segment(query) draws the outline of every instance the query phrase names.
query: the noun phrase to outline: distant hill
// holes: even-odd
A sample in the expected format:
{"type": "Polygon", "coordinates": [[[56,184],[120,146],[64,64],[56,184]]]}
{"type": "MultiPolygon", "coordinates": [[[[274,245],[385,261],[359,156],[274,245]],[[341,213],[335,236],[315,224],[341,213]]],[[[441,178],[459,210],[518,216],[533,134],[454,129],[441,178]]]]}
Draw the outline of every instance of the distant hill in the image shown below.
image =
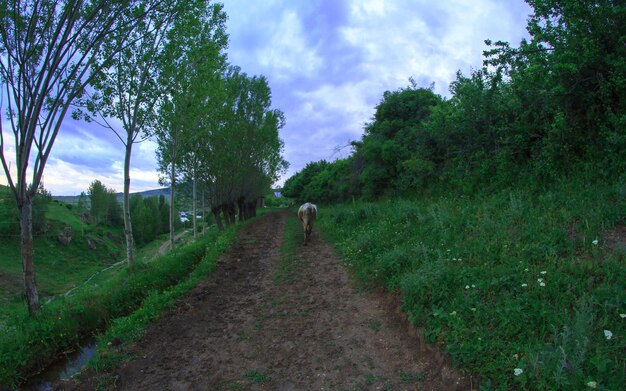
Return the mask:
{"type": "MultiPolygon", "coordinates": [[[[131,196],[135,194],[140,194],[143,198],[150,197],[158,197],[163,194],[167,198],[169,195],[169,187],[167,188],[156,189],[144,191],[143,192],[131,193],[131,196]]],[[[53,195],[53,200],[58,200],[70,204],[77,204],[80,196],[79,195],[71,196],[57,196],[53,195]]],[[[124,193],[120,192],[116,194],[118,200],[121,202],[123,198],[123,194],[124,193]]]]}

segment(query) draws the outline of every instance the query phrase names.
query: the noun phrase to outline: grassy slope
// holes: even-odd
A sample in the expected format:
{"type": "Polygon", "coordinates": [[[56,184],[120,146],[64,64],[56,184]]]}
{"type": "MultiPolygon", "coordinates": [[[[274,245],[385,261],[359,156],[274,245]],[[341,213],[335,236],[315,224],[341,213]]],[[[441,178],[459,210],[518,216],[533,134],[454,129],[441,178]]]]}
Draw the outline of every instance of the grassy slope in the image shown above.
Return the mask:
{"type": "MultiPolygon", "coordinates": [[[[36,233],[34,237],[35,270],[38,289],[43,301],[49,296],[61,294],[105,267],[123,258],[123,240],[121,228],[95,227],[87,223],[82,224],[74,208],[68,207],[64,202],[54,201],[49,204],[47,216],[49,227],[46,233],[36,233]],[[56,239],[58,234],[66,226],[70,226],[75,233],[68,247],[63,245],[56,239]],[[97,246],[96,250],[92,250],[87,243],[88,238],[97,246]]],[[[0,277],[2,284],[0,290],[0,320],[16,311],[26,311],[22,298],[23,289],[22,282],[22,269],[19,242],[19,236],[0,236],[0,277]]],[[[4,197],[7,191],[7,187],[1,187],[0,191],[4,197]]]]}
{"type": "MultiPolygon", "coordinates": [[[[74,206],[69,206],[64,202],[55,200],[50,202],[46,217],[49,225],[48,232],[35,234],[34,243],[36,279],[41,299],[45,301],[52,296],[61,294],[80,284],[96,273],[125,257],[123,229],[104,226],[93,226],[86,222],[82,222],[74,206]],[[68,246],[63,245],[56,239],[59,232],[69,225],[75,234],[68,246]],[[96,250],[92,250],[87,243],[87,238],[96,245],[96,250]]],[[[10,237],[0,235],[0,318],[0,322],[11,314],[23,314],[26,310],[23,296],[22,268],[18,235],[10,237]]],[[[146,262],[154,257],[163,241],[168,239],[168,234],[163,234],[154,241],[137,250],[137,261],[146,262]]],[[[0,185],[0,198],[11,196],[7,187],[0,185]]],[[[116,270],[110,270],[104,279],[109,278],[116,270]]]]}
{"type": "Polygon", "coordinates": [[[549,190],[534,193],[521,188],[469,197],[451,195],[408,201],[393,201],[322,208],[319,214],[319,227],[336,245],[358,278],[366,284],[380,284],[402,293],[406,312],[414,323],[425,328],[425,334],[429,340],[447,349],[459,366],[483,377],[482,389],[584,389],[589,381],[596,381],[599,389],[618,389],[625,383],[626,319],[626,292],[625,239],[626,182],[589,184],[571,180],[549,190]],[[523,371],[519,376],[513,372],[517,367],[523,371]],[[605,329],[612,333],[611,339],[606,338],[605,329]]]}

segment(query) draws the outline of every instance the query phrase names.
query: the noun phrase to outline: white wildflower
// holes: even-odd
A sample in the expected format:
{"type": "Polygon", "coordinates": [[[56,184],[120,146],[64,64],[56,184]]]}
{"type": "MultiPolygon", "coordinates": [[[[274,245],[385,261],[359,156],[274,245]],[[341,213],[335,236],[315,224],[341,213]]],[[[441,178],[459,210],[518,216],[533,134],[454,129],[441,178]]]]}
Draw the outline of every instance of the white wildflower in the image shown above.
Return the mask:
{"type": "Polygon", "coordinates": [[[547,274],[547,271],[542,271],[539,273],[543,275],[547,274]]]}
{"type": "Polygon", "coordinates": [[[523,369],[519,368],[515,368],[514,370],[514,374],[515,376],[519,376],[523,373],[523,369]]]}
{"type": "Polygon", "coordinates": [[[597,246],[599,242],[598,239],[596,239],[592,241],[592,244],[597,246]]]}
{"type": "Polygon", "coordinates": [[[608,340],[612,339],[613,333],[609,330],[604,330],[604,334],[607,340],[608,340]]]}
{"type": "Polygon", "coordinates": [[[525,283],[521,284],[522,287],[526,287],[529,286],[525,283]]]}
{"type": "Polygon", "coordinates": [[[622,319],[626,318],[626,314],[620,314],[620,316],[622,319]]]}
{"type": "Polygon", "coordinates": [[[547,285],[543,282],[542,281],[539,285],[542,287],[545,287],[547,285]]]}
{"type": "Polygon", "coordinates": [[[470,287],[471,286],[467,285],[466,284],[465,289],[469,289],[470,287]]]}
{"type": "Polygon", "coordinates": [[[586,385],[591,388],[597,388],[597,382],[593,381],[589,381],[586,385]]]}

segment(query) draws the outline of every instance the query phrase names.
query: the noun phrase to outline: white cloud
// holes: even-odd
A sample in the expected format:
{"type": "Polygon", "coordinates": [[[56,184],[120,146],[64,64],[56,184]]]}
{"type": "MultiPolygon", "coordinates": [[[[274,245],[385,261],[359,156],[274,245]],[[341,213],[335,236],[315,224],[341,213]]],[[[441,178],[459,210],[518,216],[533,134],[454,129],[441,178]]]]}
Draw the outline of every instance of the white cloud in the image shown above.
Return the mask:
{"type": "MultiPolygon", "coordinates": [[[[108,188],[113,189],[117,192],[123,192],[123,162],[115,162],[110,170],[95,170],[85,165],[80,165],[74,164],[61,160],[57,160],[47,165],[43,179],[44,185],[54,195],[78,195],[83,191],[87,192],[90,183],[96,179],[103,183],[108,188]]],[[[132,168],[130,173],[131,183],[131,193],[141,191],[153,189],[157,187],[158,177],[155,170],[145,170],[132,168]]]]}
{"type": "Polygon", "coordinates": [[[279,22],[273,29],[271,36],[264,46],[256,50],[256,55],[260,65],[265,68],[271,70],[271,73],[281,79],[289,78],[291,75],[304,72],[309,74],[317,72],[323,64],[322,60],[316,53],[316,49],[309,46],[300,20],[297,13],[291,10],[284,10],[279,22]]]}
{"type": "Polygon", "coordinates": [[[511,26],[519,26],[524,19],[527,12],[512,13],[510,5],[494,0],[472,1],[451,0],[438,2],[422,1],[405,1],[385,2],[383,6],[374,1],[364,3],[357,0],[353,1],[349,23],[340,30],[347,43],[361,50],[363,54],[363,60],[359,67],[364,70],[369,78],[376,78],[386,85],[386,89],[395,89],[408,85],[407,79],[411,76],[418,80],[428,80],[435,82],[437,93],[448,95],[448,86],[459,69],[466,73],[482,65],[482,53],[485,39],[492,37],[515,40],[521,35],[518,30],[511,35],[511,26]]]}

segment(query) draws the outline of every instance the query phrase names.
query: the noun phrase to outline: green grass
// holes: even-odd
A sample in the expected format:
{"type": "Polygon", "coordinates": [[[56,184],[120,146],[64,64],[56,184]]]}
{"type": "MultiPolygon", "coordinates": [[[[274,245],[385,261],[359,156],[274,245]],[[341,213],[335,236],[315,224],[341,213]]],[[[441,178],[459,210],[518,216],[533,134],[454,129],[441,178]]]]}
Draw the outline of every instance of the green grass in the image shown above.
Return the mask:
{"type": "Polygon", "coordinates": [[[620,389],[625,382],[626,320],[619,315],[626,313],[626,255],[623,248],[626,238],[616,238],[624,229],[626,213],[626,185],[625,181],[589,184],[570,179],[548,190],[511,189],[493,193],[468,196],[451,194],[412,201],[392,201],[323,208],[317,225],[336,246],[363,286],[380,285],[402,293],[404,309],[413,323],[424,328],[425,338],[447,350],[459,368],[482,376],[481,389],[584,389],[589,381],[596,381],[599,389],[620,389]],[[524,370],[518,377],[514,373],[515,367],[524,370]],[[604,329],[612,333],[612,339],[606,339],[604,329]]]}
{"type": "Polygon", "coordinates": [[[302,229],[299,221],[294,214],[288,217],[285,224],[284,237],[281,246],[280,259],[276,265],[276,271],[274,275],[274,283],[278,285],[287,285],[291,284],[296,280],[298,271],[302,268],[298,267],[305,261],[298,255],[298,248],[302,242],[302,229]]]}
{"type": "Polygon", "coordinates": [[[380,331],[380,330],[382,326],[382,322],[378,320],[374,320],[369,323],[370,330],[371,329],[376,332],[380,331]]]}
{"type": "MultiPolygon", "coordinates": [[[[49,229],[43,233],[34,233],[34,258],[37,286],[42,302],[65,292],[104,268],[124,258],[124,246],[122,229],[103,226],[95,226],[85,223],[82,227],[74,208],[69,208],[63,202],[51,201],[47,215],[49,229]],[[66,246],[57,241],[57,234],[66,226],[71,226],[74,232],[71,242],[66,246]],[[96,245],[95,251],[88,246],[87,239],[96,245]]],[[[22,268],[19,241],[19,237],[16,233],[14,236],[0,236],[0,305],[0,323],[12,314],[27,312],[23,297],[22,268]]]]}
{"type": "Polygon", "coordinates": [[[261,384],[268,383],[270,380],[269,376],[263,372],[256,370],[250,370],[245,373],[245,377],[249,380],[251,384],[261,384]]]}

